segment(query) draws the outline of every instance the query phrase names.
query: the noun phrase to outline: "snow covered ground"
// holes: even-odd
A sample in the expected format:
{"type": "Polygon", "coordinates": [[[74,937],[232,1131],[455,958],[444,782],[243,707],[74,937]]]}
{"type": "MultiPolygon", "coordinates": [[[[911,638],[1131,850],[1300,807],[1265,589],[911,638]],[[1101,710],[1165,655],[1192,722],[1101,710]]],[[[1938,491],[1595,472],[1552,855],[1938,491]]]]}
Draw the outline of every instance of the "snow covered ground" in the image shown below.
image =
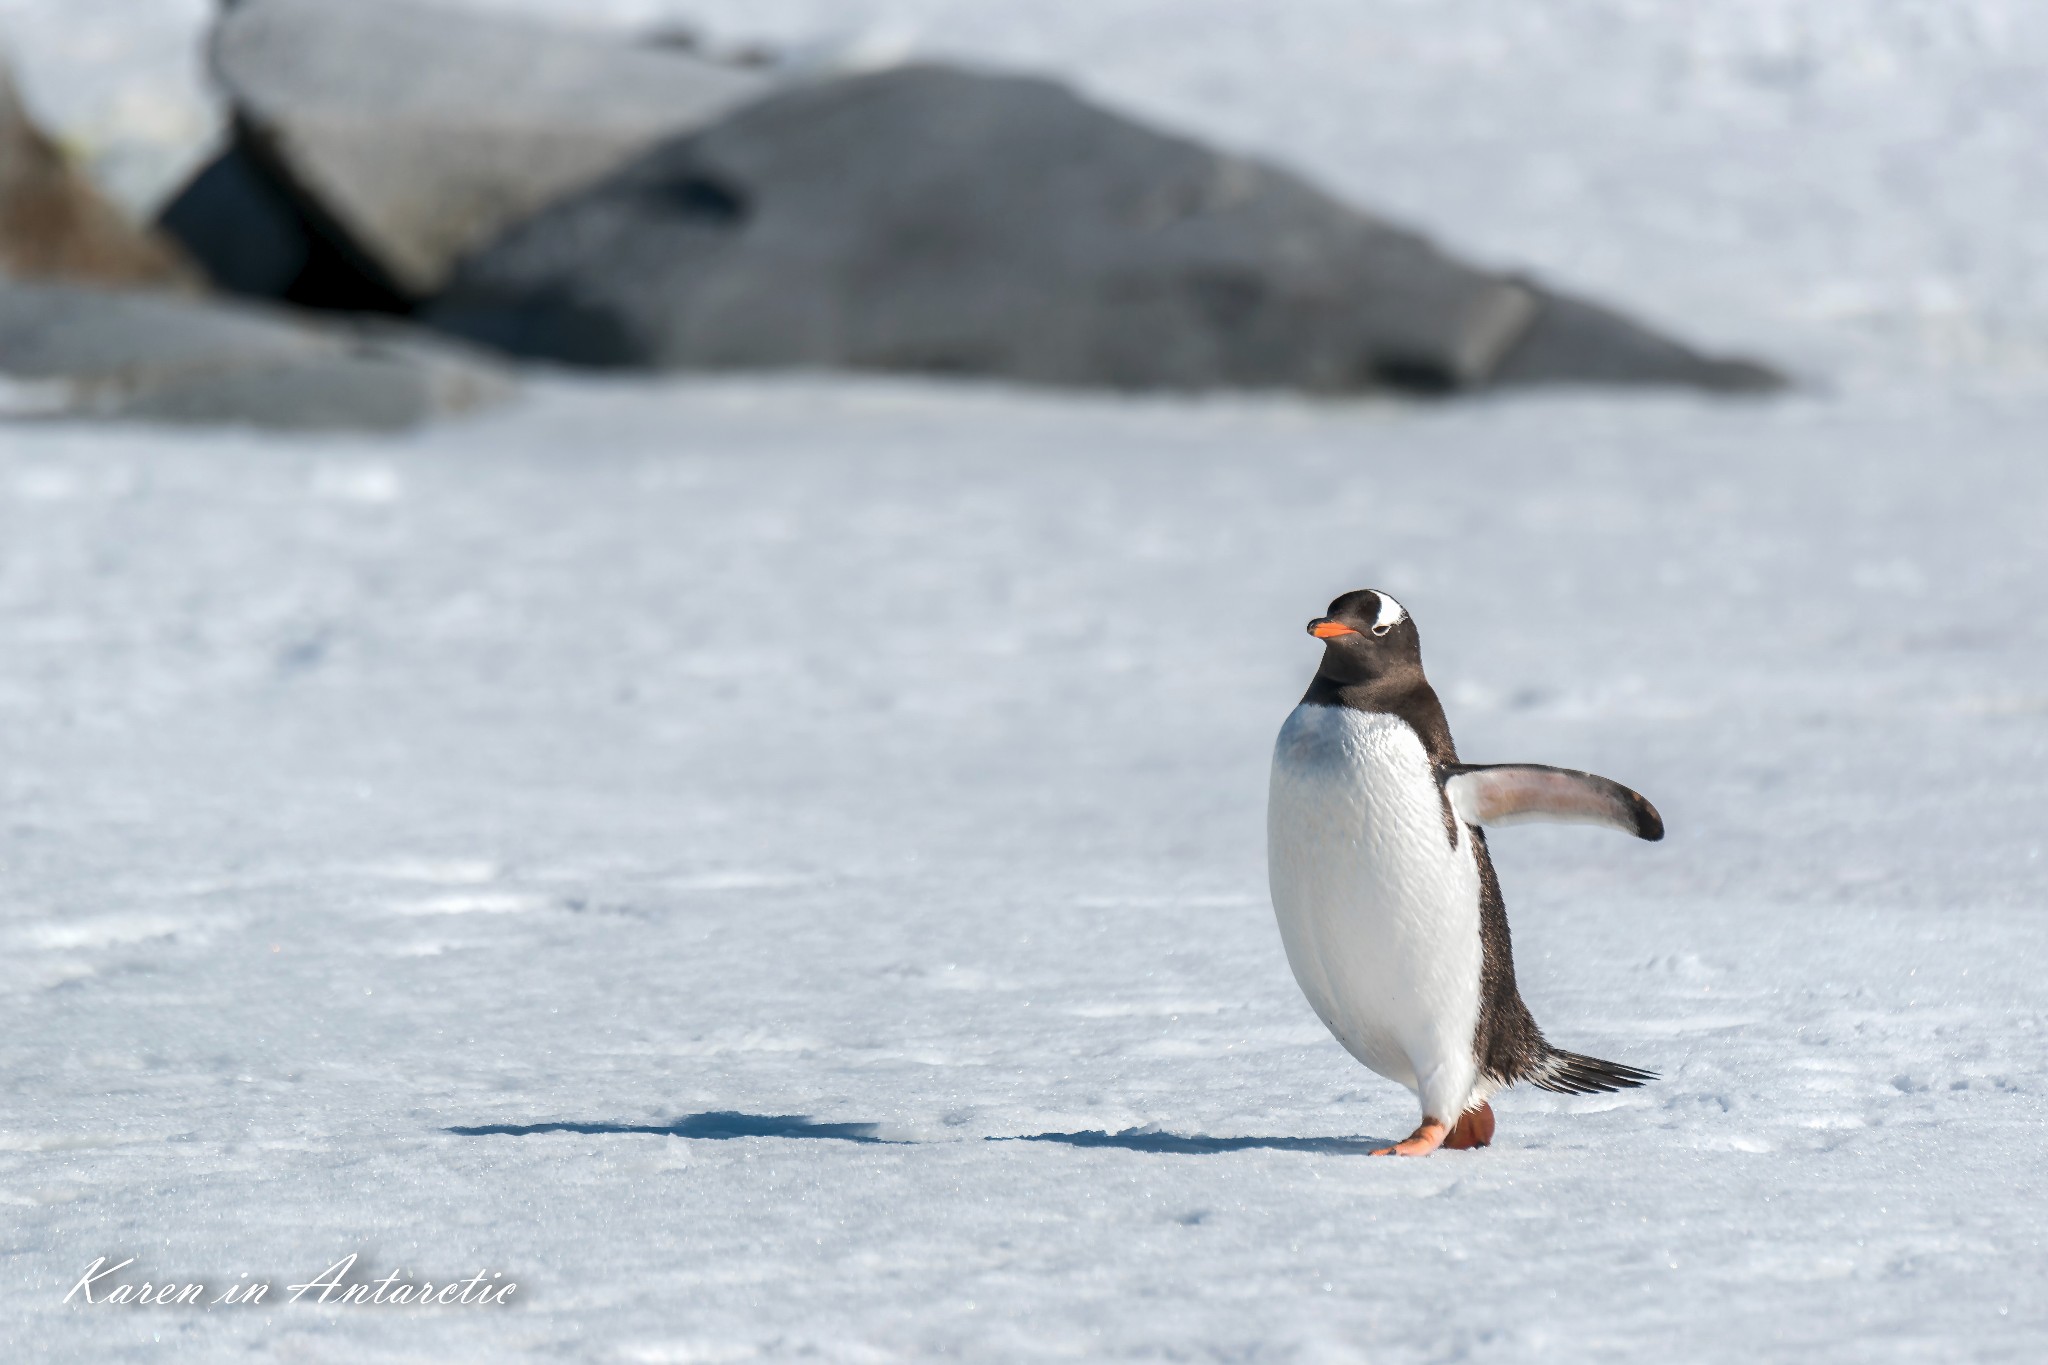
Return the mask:
{"type": "MultiPolygon", "coordinates": [[[[1847,4],[1815,35],[1792,5],[1701,6],[1307,5],[1226,32],[1149,4],[905,7],[927,43],[1073,70],[1110,96],[1286,156],[1466,243],[1823,377],[1782,402],[1569,393],[1453,404],[1118,400],[884,381],[543,382],[519,409],[407,437],[298,439],[73,425],[0,429],[0,1354],[11,1360],[468,1360],[2035,1361],[2046,1342],[2047,759],[2048,277],[2041,269],[2041,24],[2018,4],[1847,4]],[[1672,827],[1656,847],[1585,829],[1512,829],[1496,837],[1526,998],[1560,1044],[1664,1071],[1647,1090],[1589,1100],[1510,1092],[1492,1149],[1397,1163],[1361,1153],[1413,1124],[1412,1101],[1331,1043],[1292,986],[1264,898],[1262,807],[1268,744],[1317,657],[1301,625],[1339,590],[1372,584],[1409,604],[1466,757],[1582,765],[1640,787],[1672,827]],[[350,1252],[359,1278],[516,1280],[510,1305],[424,1310],[283,1301],[350,1252]],[[94,1257],[136,1258],[115,1280],[273,1284],[263,1305],[143,1308],[60,1302],[94,1257]],[[1341,60],[1364,34],[1397,55],[1373,89],[1341,60]]],[[[103,68],[155,71],[102,3],[103,68]]],[[[702,6],[790,27],[824,5],[702,6]]],[[[19,51],[59,7],[0,6],[19,51]]]]}

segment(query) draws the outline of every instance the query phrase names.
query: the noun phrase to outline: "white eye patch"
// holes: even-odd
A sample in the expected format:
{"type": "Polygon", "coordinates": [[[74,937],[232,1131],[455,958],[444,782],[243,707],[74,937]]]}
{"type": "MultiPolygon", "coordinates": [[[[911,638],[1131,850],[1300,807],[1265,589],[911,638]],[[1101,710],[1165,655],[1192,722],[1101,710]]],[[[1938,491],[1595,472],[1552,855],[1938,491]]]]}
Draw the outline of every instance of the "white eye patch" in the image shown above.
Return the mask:
{"type": "Polygon", "coordinates": [[[1407,612],[1402,605],[1388,594],[1375,590],[1379,600],[1379,609],[1371,632],[1376,636],[1383,636],[1407,617],[1407,612]]]}

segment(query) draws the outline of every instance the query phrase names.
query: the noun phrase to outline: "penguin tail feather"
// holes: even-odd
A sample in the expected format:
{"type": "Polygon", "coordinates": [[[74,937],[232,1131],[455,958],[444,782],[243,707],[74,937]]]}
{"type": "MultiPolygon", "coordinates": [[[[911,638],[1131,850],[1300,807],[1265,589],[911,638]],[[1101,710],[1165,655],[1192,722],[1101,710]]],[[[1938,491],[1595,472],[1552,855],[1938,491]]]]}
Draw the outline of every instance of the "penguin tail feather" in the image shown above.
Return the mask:
{"type": "Polygon", "coordinates": [[[1525,1079],[1536,1087],[1557,1093],[1576,1094],[1608,1092],[1637,1087],[1658,1078],[1657,1073],[1614,1062],[1551,1047],[1543,1061],[1525,1079]]]}

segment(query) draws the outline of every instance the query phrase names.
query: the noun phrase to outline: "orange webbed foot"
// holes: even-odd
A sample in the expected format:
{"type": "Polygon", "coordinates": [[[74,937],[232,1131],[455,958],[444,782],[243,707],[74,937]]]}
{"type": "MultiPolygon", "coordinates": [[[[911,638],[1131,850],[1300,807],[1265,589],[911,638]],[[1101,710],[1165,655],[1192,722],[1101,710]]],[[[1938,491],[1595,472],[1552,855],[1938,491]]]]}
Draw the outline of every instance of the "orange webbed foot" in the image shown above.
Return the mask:
{"type": "Polygon", "coordinates": [[[1488,1146],[1495,1132],[1495,1118],[1489,1103],[1482,1102],[1477,1108],[1461,1114],[1455,1124],[1448,1125],[1438,1119],[1426,1118],[1411,1136],[1394,1145],[1376,1150],[1373,1155],[1424,1156],[1438,1149],[1463,1150],[1488,1146]]]}
{"type": "Polygon", "coordinates": [[[1373,1155],[1424,1156],[1434,1151],[1443,1144],[1450,1131],[1447,1125],[1436,1119],[1425,1118],[1424,1122],[1407,1138],[1389,1147],[1377,1149],[1373,1155]]]}
{"type": "Polygon", "coordinates": [[[1488,1103],[1483,1102],[1477,1107],[1461,1115],[1443,1142],[1445,1149],[1462,1150],[1489,1146],[1495,1131],[1495,1116],[1488,1103]]]}

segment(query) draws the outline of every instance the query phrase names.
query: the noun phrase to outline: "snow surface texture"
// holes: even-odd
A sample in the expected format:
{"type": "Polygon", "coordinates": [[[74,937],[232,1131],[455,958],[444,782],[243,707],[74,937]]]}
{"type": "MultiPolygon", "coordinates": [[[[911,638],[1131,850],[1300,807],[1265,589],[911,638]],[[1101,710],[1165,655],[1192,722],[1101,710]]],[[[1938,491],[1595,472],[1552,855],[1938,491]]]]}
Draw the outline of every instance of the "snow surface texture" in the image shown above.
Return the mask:
{"type": "MultiPolygon", "coordinates": [[[[2043,111],[2041,26],[2017,5],[1841,5],[1809,41],[1786,6],[1673,7],[1300,5],[1236,31],[1078,3],[905,9],[948,43],[1060,65],[1144,105],[1275,149],[1492,251],[1834,379],[1771,404],[1587,393],[1435,405],[1070,397],[891,382],[542,383],[524,408],[403,438],[298,439],[70,426],[0,428],[0,1350],[19,1360],[1112,1359],[1424,1362],[2037,1360],[2048,1337],[2043,807],[2048,737],[2048,468],[2041,176],[2020,174],[2043,111]],[[1412,1125],[1413,1100],[1344,1056],[1294,989],[1264,895],[1262,807],[1270,742],[1316,659],[1301,625],[1340,590],[1373,584],[1410,607],[1466,759],[1583,766],[1640,788],[1671,825],[1659,846],[1583,829],[1508,829],[1495,839],[1529,1003],[1558,1044],[1664,1071],[1646,1090],[1581,1100],[1510,1091],[1493,1148],[1405,1163],[1361,1154],[1412,1125]],[[501,1269],[521,1287],[507,1309],[321,1309],[277,1300],[345,1253],[436,1281],[501,1269]],[[274,1283],[267,1309],[65,1308],[64,1290],[103,1253],[138,1258],[128,1278],[274,1283]],[[1342,52],[1394,53],[1371,90],[1342,52]]],[[[827,7],[754,2],[747,14],[794,30],[827,7]]]]}

